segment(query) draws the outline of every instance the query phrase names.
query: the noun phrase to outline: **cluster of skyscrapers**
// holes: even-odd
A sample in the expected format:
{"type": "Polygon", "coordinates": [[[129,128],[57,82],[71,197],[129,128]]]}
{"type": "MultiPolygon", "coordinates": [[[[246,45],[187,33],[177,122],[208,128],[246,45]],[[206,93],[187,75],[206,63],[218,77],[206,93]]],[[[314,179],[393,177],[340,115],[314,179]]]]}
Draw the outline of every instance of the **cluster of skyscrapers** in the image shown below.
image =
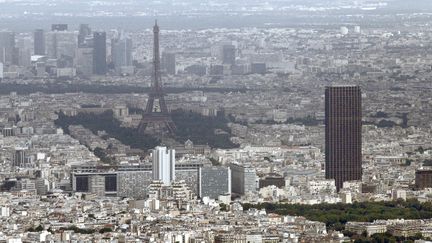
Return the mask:
{"type": "Polygon", "coordinates": [[[133,74],[134,72],[132,57],[132,40],[122,32],[117,32],[111,36],[112,38],[108,43],[111,43],[111,47],[110,52],[107,52],[107,35],[105,31],[92,31],[88,24],[81,24],[78,31],[70,30],[67,24],[53,24],[50,31],[39,29],[34,31],[32,39],[30,36],[20,37],[17,42],[15,33],[11,31],[0,31],[0,63],[5,72],[12,72],[9,67],[17,66],[22,67],[32,67],[36,76],[42,77],[47,75],[61,77],[68,76],[72,77],[76,75],[84,77],[88,77],[92,75],[105,75],[111,67],[113,74],[120,75],[133,74]]]}

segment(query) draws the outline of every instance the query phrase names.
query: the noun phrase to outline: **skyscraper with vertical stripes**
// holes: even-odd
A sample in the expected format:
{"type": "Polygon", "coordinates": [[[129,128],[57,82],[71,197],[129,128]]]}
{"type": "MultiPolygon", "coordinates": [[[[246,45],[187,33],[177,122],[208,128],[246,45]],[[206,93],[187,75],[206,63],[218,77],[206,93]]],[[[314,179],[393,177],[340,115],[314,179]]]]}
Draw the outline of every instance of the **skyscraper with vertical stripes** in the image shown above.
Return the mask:
{"type": "Polygon", "coordinates": [[[153,169],[152,167],[153,180],[161,181],[166,185],[171,185],[171,182],[175,180],[175,150],[166,148],[167,147],[162,147],[158,146],[152,151],[153,161],[153,169]]]}

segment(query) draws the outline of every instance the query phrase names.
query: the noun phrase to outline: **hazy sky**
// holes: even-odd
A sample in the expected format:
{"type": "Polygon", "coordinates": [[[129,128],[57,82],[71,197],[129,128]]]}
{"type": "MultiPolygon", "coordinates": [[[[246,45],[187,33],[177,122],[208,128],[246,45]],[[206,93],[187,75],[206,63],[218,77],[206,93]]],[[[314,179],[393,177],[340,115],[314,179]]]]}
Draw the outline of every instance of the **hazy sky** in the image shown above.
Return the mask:
{"type": "Polygon", "coordinates": [[[299,23],[346,22],[350,23],[358,20],[344,16],[387,16],[402,13],[432,13],[432,0],[264,0],[160,0],[156,1],[146,0],[101,0],[95,1],[77,0],[0,0],[0,29],[28,30],[36,28],[49,28],[51,23],[64,22],[76,27],[79,23],[88,23],[98,28],[120,27],[126,29],[133,29],[150,27],[155,17],[162,20],[167,28],[195,28],[265,26],[269,24],[276,26],[294,25],[299,23]]]}

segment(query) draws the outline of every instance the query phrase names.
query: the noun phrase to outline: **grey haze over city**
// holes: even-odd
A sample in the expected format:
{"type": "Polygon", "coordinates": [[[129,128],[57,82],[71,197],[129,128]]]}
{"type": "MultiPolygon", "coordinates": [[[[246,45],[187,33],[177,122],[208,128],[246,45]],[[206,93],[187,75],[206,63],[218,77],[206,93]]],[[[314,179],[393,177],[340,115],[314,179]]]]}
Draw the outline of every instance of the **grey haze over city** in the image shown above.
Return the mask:
{"type": "Polygon", "coordinates": [[[412,1],[398,0],[359,0],[355,1],[347,0],[307,0],[303,1],[293,0],[272,0],[268,1],[244,0],[240,1],[222,0],[201,1],[197,0],[185,1],[181,0],[141,1],[130,0],[122,1],[111,0],[107,1],[92,1],[80,0],[60,1],[54,0],[14,1],[2,0],[0,4],[0,29],[11,25],[23,30],[61,20],[66,20],[72,24],[77,25],[82,21],[87,22],[99,27],[106,25],[128,29],[150,28],[152,20],[156,17],[164,21],[166,28],[173,29],[192,29],[238,27],[290,26],[308,23],[312,24],[323,23],[323,19],[329,22],[367,22],[367,16],[373,16],[380,15],[380,21],[392,21],[395,14],[415,13],[428,15],[432,10],[432,3],[427,0],[416,0],[414,5],[412,1]],[[19,20],[28,20],[24,22],[19,20]]]}

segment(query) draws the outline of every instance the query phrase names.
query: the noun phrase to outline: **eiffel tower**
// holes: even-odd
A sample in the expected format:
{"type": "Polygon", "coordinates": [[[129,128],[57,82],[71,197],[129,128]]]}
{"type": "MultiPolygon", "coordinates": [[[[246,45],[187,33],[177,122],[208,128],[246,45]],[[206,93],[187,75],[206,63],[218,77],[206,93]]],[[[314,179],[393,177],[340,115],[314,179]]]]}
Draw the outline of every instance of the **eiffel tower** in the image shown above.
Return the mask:
{"type": "Polygon", "coordinates": [[[152,84],[151,89],[145,111],[143,115],[142,119],[138,127],[138,131],[143,134],[148,130],[152,129],[164,132],[168,131],[172,135],[174,135],[176,128],[167,108],[164,98],[165,94],[162,88],[162,81],[160,69],[160,62],[159,39],[159,27],[156,20],[153,30],[154,35],[153,64],[152,84]]]}

